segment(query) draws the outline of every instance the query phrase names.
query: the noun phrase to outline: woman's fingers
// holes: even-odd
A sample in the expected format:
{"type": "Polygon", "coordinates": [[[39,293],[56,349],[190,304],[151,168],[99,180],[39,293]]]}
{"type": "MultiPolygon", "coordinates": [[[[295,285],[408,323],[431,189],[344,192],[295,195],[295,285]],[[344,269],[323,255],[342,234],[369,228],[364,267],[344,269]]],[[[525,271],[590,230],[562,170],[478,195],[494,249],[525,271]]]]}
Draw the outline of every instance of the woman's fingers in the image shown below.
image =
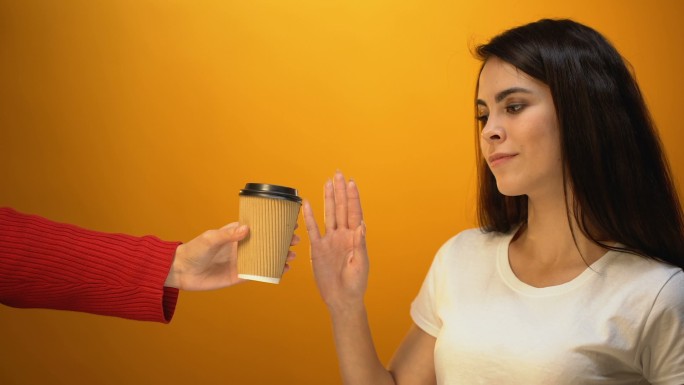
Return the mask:
{"type": "Polygon", "coordinates": [[[336,226],[335,197],[332,180],[328,180],[324,187],[324,223],[325,221],[326,232],[334,230],[336,226]]]}
{"type": "MultiPolygon", "coordinates": [[[[356,229],[363,221],[363,216],[358,188],[356,184],[353,180],[346,182],[343,173],[337,170],[333,179],[327,181],[324,187],[324,217],[326,234],[337,229],[356,229]]],[[[320,237],[320,233],[314,218],[309,201],[303,202],[304,210],[304,216],[310,237],[315,229],[314,235],[318,240],[320,237]]]]}
{"type": "Polygon", "coordinates": [[[345,182],[344,175],[339,171],[337,171],[334,177],[334,190],[335,208],[335,212],[337,228],[349,228],[348,220],[347,222],[348,217],[347,192],[347,187],[345,182]]]}
{"type": "Polygon", "coordinates": [[[347,185],[347,189],[348,225],[350,229],[356,229],[362,224],[363,220],[363,215],[361,205],[360,197],[357,185],[353,180],[350,180],[347,185]]]}
{"type": "Polygon", "coordinates": [[[320,234],[317,223],[316,223],[312,209],[308,200],[304,200],[303,205],[303,211],[306,227],[307,232],[311,241],[316,241],[320,239],[320,234]]]}

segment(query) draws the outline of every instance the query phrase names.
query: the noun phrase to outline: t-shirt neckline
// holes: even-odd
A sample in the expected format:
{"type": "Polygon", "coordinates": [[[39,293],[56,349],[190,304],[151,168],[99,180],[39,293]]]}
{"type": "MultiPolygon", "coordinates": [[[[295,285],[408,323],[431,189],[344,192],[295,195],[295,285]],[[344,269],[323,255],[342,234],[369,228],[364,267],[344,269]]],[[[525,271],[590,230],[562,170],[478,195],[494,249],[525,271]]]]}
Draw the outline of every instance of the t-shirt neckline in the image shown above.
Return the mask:
{"type": "Polygon", "coordinates": [[[517,231],[517,228],[502,238],[497,249],[497,268],[499,273],[505,284],[515,291],[527,296],[538,297],[543,297],[559,295],[573,290],[583,285],[590,280],[600,278],[603,268],[613,259],[616,252],[609,250],[581,273],[570,281],[557,285],[545,287],[536,287],[528,284],[520,280],[515,274],[510,266],[509,257],[509,247],[512,240],[517,231]]]}

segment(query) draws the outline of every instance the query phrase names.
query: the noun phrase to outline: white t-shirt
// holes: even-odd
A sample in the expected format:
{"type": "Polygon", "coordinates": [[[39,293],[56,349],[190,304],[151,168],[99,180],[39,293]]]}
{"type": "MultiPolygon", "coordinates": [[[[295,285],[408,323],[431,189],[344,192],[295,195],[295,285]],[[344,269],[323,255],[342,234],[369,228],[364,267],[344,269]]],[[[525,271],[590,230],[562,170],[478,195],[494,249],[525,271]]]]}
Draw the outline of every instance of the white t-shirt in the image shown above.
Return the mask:
{"type": "Polygon", "coordinates": [[[482,233],[478,228],[463,232],[449,240],[438,252],[417,297],[411,305],[411,316],[419,327],[436,338],[434,358],[438,384],[554,384],[635,384],[684,385],[684,273],[681,269],[632,254],[610,251],[573,280],[557,286],[535,288],[519,280],[512,271],[508,259],[508,246],[514,234],[482,233]]]}

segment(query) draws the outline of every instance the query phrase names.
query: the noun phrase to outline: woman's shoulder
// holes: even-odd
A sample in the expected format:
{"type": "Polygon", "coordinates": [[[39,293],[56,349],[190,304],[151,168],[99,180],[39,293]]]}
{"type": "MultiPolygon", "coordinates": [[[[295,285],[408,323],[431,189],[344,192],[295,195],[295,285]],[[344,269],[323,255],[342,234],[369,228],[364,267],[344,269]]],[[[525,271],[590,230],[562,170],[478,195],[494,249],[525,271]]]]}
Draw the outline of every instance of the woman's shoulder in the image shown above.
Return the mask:
{"type": "Polygon", "coordinates": [[[614,251],[612,261],[608,266],[615,270],[621,270],[622,274],[631,272],[653,277],[653,278],[669,280],[672,277],[676,276],[676,279],[684,279],[684,273],[681,268],[652,258],[624,251],[614,251]]]}
{"type": "Polygon", "coordinates": [[[650,299],[661,296],[663,290],[670,290],[675,293],[680,303],[684,300],[684,271],[679,267],[651,258],[623,251],[613,251],[607,254],[611,256],[598,261],[597,271],[601,273],[605,282],[610,282],[612,286],[622,288],[628,292],[630,288],[634,296],[645,296],[650,299]]]}
{"type": "Polygon", "coordinates": [[[505,233],[490,231],[486,231],[480,228],[471,228],[462,231],[450,238],[445,244],[445,246],[453,247],[464,246],[478,246],[482,247],[491,246],[498,246],[501,242],[505,242],[510,240],[515,231],[514,229],[511,232],[505,233]]]}
{"type": "Polygon", "coordinates": [[[478,254],[492,252],[499,248],[503,244],[507,244],[510,240],[514,231],[509,233],[491,232],[487,232],[480,228],[470,228],[459,232],[446,241],[442,246],[438,254],[471,254],[475,253],[478,254]]]}

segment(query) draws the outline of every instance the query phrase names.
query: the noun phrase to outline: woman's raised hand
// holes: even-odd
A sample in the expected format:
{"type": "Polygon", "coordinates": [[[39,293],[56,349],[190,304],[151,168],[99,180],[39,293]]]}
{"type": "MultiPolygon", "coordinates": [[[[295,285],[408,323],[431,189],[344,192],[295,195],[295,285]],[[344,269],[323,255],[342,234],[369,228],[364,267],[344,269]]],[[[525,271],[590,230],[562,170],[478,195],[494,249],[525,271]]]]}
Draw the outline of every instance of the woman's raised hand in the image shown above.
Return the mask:
{"type": "Polygon", "coordinates": [[[365,239],[365,227],[358,189],[353,180],[346,182],[342,173],[337,171],[332,181],[328,181],[324,186],[325,198],[324,206],[325,234],[321,235],[309,202],[305,201],[303,207],[305,221],[311,244],[311,258],[315,279],[323,300],[332,311],[348,309],[355,306],[363,306],[363,300],[367,285],[369,265],[365,239]]]}

